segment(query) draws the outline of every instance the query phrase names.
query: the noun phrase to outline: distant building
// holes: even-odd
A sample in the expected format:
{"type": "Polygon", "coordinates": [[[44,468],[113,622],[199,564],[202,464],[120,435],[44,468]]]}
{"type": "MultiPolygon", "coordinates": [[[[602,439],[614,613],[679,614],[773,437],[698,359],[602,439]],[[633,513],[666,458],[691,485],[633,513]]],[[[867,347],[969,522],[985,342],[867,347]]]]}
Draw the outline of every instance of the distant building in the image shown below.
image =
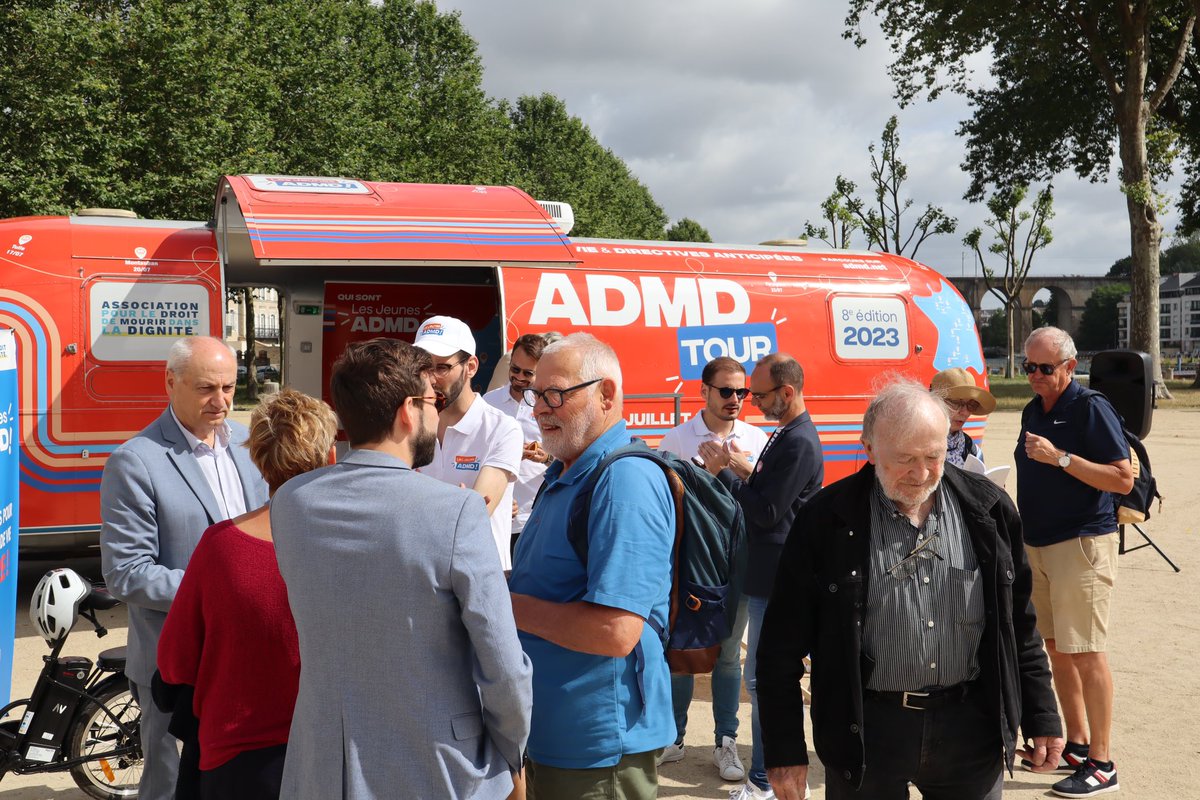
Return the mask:
{"type": "MultiPolygon", "coordinates": [[[[1181,353],[1189,356],[1200,351],[1200,272],[1171,274],[1160,278],[1159,288],[1160,314],[1159,318],[1160,344],[1164,356],[1181,353]]],[[[1121,347],[1129,347],[1130,305],[1128,294],[1118,305],[1118,337],[1121,347]]]]}
{"type": "Polygon", "coordinates": [[[267,287],[251,289],[253,309],[247,310],[240,291],[235,297],[227,298],[225,316],[225,341],[240,354],[246,347],[246,322],[248,312],[254,315],[254,332],[258,354],[255,363],[264,364],[269,363],[277,367],[280,362],[280,343],[281,329],[279,296],[277,290],[267,287]],[[266,358],[261,357],[265,352],[266,358]]]}

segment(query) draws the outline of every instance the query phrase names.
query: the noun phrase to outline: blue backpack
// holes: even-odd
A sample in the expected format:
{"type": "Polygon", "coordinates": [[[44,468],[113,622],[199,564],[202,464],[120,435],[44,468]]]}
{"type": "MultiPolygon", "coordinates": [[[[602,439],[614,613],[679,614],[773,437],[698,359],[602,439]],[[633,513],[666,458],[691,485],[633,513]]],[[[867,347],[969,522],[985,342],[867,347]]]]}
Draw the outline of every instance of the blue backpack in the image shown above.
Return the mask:
{"type": "Polygon", "coordinates": [[[706,674],[713,669],[723,641],[729,637],[740,596],[746,556],[744,519],[740,506],[723,484],[705,470],[670,453],[651,450],[641,439],[634,438],[630,444],[609,453],[588,477],[575,498],[568,525],[567,538],[586,569],[588,561],[588,521],[592,495],[599,476],[612,462],[629,457],[646,458],[664,470],[675,502],[676,520],[668,625],[665,631],[653,619],[648,621],[662,640],[671,672],[678,674],[706,674]]]}

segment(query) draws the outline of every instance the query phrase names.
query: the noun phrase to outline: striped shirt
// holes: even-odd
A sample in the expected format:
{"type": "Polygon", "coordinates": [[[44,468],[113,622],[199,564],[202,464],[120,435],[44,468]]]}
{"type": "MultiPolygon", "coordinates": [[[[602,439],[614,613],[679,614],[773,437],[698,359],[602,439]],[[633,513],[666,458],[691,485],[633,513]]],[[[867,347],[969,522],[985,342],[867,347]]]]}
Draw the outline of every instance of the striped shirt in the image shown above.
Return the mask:
{"type": "Polygon", "coordinates": [[[863,635],[863,651],[876,663],[865,688],[877,691],[915,691],[952,686],[975,678],[979,673],[977,652],[984,625],[985,612],[980,571],[955,496],[941,483],[935,493],[935,504],[919,530],[898,510],[877,481],[871,499],[871,542],[867,605],[863,635]]]}

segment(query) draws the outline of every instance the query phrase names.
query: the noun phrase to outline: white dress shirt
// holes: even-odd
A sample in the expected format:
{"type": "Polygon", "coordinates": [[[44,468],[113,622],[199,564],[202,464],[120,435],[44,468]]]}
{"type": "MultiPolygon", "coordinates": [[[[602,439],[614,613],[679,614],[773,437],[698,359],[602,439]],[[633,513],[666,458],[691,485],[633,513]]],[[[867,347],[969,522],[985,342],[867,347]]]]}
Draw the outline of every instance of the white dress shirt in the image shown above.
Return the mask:
{"type": "Polygon", "coordinates": [[[228,520],[246,513],[244,492],[236,465],[229,451],[231,431],[228,425],[224,423],[217,429],[214,440],[215,446],[209,446],[184,427],[171,407],[172,417],[187,441],[191,453],[195,457],[223,515],[222,520],[228,520]]]}
{"type": "MultiPolygon", "coordinates": [[[[548,465],[522,458],[512,496],[518,507],[518,512],[512,523],[512,533],[519,533],[523,528],[530,514],[533,501],[544,480],[544,474],[548,465]]],[[[541,443],[541,432],[533,413],[533,408],[525,402],[512,398],[508,383],[483,395],[483,399],[490,405],[516,420],[521,430],[524,444],[535,441],[541,443]]]]}
{"type": "Polygon", "coordinates": [[[671,452],[685,459],[691,459],[698,454],[700,444],[706,441],[712,441],[719,444],[732,443],[747,454],[748,461],[753,465],[759,457],[768,440],[768,436],[762,430],[739,419],[734,419],[731,433],[723,438],[709,429],[705,423],[702,414],[697,413],[694,417],[664,434],[657,449],[671,452]]]}

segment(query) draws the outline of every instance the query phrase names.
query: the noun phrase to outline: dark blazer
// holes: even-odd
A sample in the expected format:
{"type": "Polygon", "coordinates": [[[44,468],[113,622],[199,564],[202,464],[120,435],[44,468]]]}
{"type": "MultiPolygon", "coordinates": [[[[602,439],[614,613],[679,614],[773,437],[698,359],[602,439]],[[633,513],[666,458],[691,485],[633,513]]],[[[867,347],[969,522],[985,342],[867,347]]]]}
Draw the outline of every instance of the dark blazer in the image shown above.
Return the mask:
{"type": "MultiPolygon", "coordinates": [[[[824,489],[801,510],[782,557],[774,591],[766,612],[757,657],[757,686],[766,767],[808,764],[799,681],[804,672],[802,657],[812,655],[812,721],[814,748],[827,769],[840,771],[845,779],[860,783],[865,765],[863,731],[863,688],[873,667],[862,651],[862,621],[869,578],[870,496],[875,480],[875,467],[869,465],[824,489]]],[[[992,700],[1011,773],[1018,726],[1026,737],[1062,735],[1049,667],[1030,600],[1032,578],[1024,550],[1019,515],[1005,492],[987,479],[947,464],[943,483],[958,499],[984,584],[985,626],[978,652],[981,688],[992,700]]]]}
{"type": "Polygon", "coordinates": [[[821,488],[825,475],[820,441],[810,415],[806,411],[775,433],[756,463],[749,478],[743,482],[727,467],[716,476],[727,487],[743,509],[747,531],[748,561],[743,593],[757,598],[770,596],[779,559],[799,508],[821,488]]]}

